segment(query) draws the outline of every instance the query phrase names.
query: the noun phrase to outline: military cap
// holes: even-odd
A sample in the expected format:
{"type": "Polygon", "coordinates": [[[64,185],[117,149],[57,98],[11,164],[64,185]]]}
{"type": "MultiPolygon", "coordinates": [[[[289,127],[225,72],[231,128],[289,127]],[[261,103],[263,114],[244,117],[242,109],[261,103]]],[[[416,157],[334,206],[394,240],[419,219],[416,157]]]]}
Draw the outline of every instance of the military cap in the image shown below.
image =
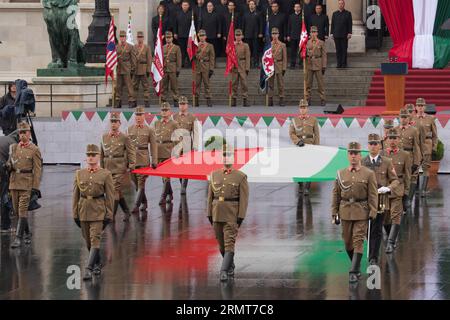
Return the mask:
{"type": "Polygon", "coordinates": [[[318,30],[317,26],[312,26],[311,25],[310,32],[318,32],[318,30]]]}
{"type": "Polygon", "coordinates": [[[126,35],[126,31],[122,30],[121,30],[119,34],[120,37],[125,37],[126,35]]]}
{"type": "Polygon", "coordinates": [[[275,27],[271,29],[271,33],[274,34],[274,33],[279,34],[279,29],[275,27]]]}
{"type": "Polygon", "coordinates": [[[240,37],[243,33],[241,29],[236,29],[235,31],[235,35],[238,36],[239,35],[240,37]]]}
{"type": "Polygon", "coordinates": [[[161,106],[160,109],[163,110],[170,110],[171,108],[170,104],[167,102],[163,102],[162,104],[161,102],[161,106]]]}
{"type": "Polygon", "coordinates": [[[407,109],[406,108],[402,108],[401,110],[400,108],[400,112],[399,114],[400,118],[406,118],[410,116],[410,115],[407,109]]]}
{"type": "Polygon", "coordinates": [[[180,104],[188,104],[188,98],[185,96],[180,96],[178,102],[180,104]]]}
{"type": "Polygon", "coordinates": [[[145,112],[145,108],[142,106],[138,106],[137,108],[136,106],[135,113],[135,114],[140,115],[147,113],[145,112]]]}
{"type": "Polygon", "coordinates": [[[386,119],[385,121],[384,119],[384,128],[386,129],[390,129],[394,127],[394,120],[390,119],[386,119]]]}
{"type": "Polygon", "coordinates": [[[206,33],[204,29],[200,29],[198,33],[198,36],[206,36],[206,33]]]}
{"type": "Polygon", "coordinates": [[[368,135],[368,143],[374,143],[372,142],[380,143],[381,140],[379,135],[375,133],[372,133],[368,135]]]}
{"type": "Polygon", "coordinates": [[[20,122],[18,125],[18,130],[19,132],[24,131],[30,131],[31,129],[30,130],[30,125],[26,122],[20,122]]]}
{"type": "Polygon", "coordinates": [[[398,131],[395,129],[389,129],[387,133],[387,137],[390,138],[392,137],[395,138],[399,137],[398,131]]]}
{"type": "Polygon", "coordinates": [[[416,101],[416,105],[426,105],[426,102],[424,98],[418,98],[416,101]]]}
{"type": "Polygon", "coordinates": [[[302,98],[299,102],[299,107],[308,107],[308,103],[307,100],[303,99],[302,98]]]}
{"type": "Polygon", "coordinates": [[[110,117],[110,121],[120,121],[120,114],[117,112],[111,112],[110,117]]]}
{"type": "Polygon", "coordinates": [[[87,155],[92,154],[100,154],[100,148],[95,144],[88,144],[86,148],[86,153],[87,155]]]}
{"type": "Polygon", "coordinates": [[[360,152],[362,151],[360,143],[356,142],[350,142],[348,145],[348,152],[360,152]]]}
{"type": "Polygon", "coordinates": [[[172,31],[166,31],[165,33],[165,37],[172,37],[173,35],[172,31]]]}
{"type": "Polygon", "coordinates": [[[140,37],[144,38],[142,37],[144,37],[144,33],[142,31],[138,31],[137,34],[138,39],[140,37]]]}

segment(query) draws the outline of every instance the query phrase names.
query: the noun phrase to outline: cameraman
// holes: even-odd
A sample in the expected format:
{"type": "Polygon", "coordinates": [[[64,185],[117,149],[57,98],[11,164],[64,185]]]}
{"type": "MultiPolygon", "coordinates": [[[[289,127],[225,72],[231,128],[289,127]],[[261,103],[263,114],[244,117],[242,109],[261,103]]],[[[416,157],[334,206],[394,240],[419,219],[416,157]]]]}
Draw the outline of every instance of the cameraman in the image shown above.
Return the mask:
{"type": "Polygon", "coordinates": [[[2,110],[5,106],[9,105],[13,106],[15,105],[16,97],[16,87],[15,83],[12,82],[8,84],[8,93],[7,93],[2,97],[0,99],[0,110],[2,110]]]}

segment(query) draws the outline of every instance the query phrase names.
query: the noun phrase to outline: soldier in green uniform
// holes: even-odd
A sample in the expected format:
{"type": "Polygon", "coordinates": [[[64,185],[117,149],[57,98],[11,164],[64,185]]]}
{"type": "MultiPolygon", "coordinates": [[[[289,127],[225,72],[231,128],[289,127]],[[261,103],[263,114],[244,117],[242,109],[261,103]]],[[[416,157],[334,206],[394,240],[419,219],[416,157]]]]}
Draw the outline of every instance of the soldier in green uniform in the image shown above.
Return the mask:
{"type": "Polygon", "coordinates": [[[422,140],[421,144],[422,154],[422,164],[423,176],[422,183],[420,189],[421,197],[426,197],[428,181],[429,179],[429,169],[431,165],[431,160],[432,152],[437,150],[437,141],[438,143],[437,128],[435,122],[435,117],[430,115],[425,114],[426,103],[424,98],[418,98],[416,102],[416,106],[417,114],[413,119],[415,125],[422,133],[422,140]]]}
{"type": "MultiPolygon", "coordinates": [[[[316,118],[309,115],[308,105],[307,100],[301,99],[299,103],[299,116],[292,118],[291,123],[289,127],[289,135],[293,144],[302,147],[306,144],[319,145],[320,143],[320,135],[319,126],[318,122],[316,118]]],[[[306,182],[303,189],[303,183],[299,183],[299,192],[304,194],[305,196],[309,195],[310,188],[311,182],[306,182]]]]}
{"type": "Polygon", "coordinates": [[[393,163],[399,182],[399,186],[392,191],[390,197],[390,215],[387,215],[385,221],[385,229],[388,234],[388,243],[386,249],[386,253],[393,253],[395,243],[400,229],[401,218],[403,211],[402,198],[409,193],[411,174],[412,162],[409,152],[399,149],[399,135],[396,129],[390,129],[387,135],[388,141],[388,145],[381,154],[382,155],[391,159],[393,163]]]}
{"type": "Polygon", "coordinates": [[[325,93],[323,76],[324,76],[327,64],[327,54],[326,49],[325,42],[318,38],[318,30],[316,26],[311,26],[311,37],[307,43],[306,51],[307,55],[306,60],[306,67],[307,71],[306,78],[306,98],[310,106],[311,104],[311,91],[313,84],[313,78],[315,77],[317,81],[318,85],[318,91],[321,101],[321,105],[324,106],[326,98],[325,93]]]}
{"type": "MultiPolygon", "coordinates": [[[[153,169],[156,168],[157,162],[157,145],[154,131],[149,126],[145,124],[145,111],[144,107],[137,107],[135,113],[135,124],[130,126],[127,131],[127,134],[133,145],[136,151],[136,164],[135,168],[137,169],[150,166],[150,162],[153,169]],[[151,155],[151,161],[149,160],[151,155]]],[[[136,186],[137,196],[135,205],[131,213],[138,213],[140,205],[142,204],[141,210],[147,210],[148,203],[145,192],[145,184],[147,176],[138,174],[132,174],[132,179],[136,186]]]]}
{"type": "MultiPolygon", "coordinates": [[[[172,118],[177,124],[177,128],[175,136],[182,140],[176,147],[179,151],[177,149],[177,154],[182,155],[183,153],[187,153],[193,150],[198,150],[198,144],[199,140],[198,133],[200,125],[197,118],[193,114],[188,111],[188,100],[186,96],[181,96],[179,100],[179,112],[174,114],[172,118]]],[[[185,195],[188,182],[188,179],[180,179],[181,184],[181,195],[185,195]]]]}
{"type": "Polygon", "coordinates": [[[411,170],[411,182],[409,192],[409,194],[404,196],[403,201],[403,206],[405,211],[408,211],[411,207],[411,202],[413,198],[416,189],[417,177],[419,173],[418,169],[420,165],[421,161],[420,137],[419,132],[416,128],[410,125],[410,115],[406,109],[400,109],[400,125],[396,128],[399,135],[400,141],[399,148],[409,153],[412,165],[411,170]]]}
{"type": "Polygon", "coordinates": [[[198,33],[199,38],[199,42],[197,51],[195,57],[195,64],[196,62],[195,70],[196,74],[195,79],[195,106],[199,106],[199,95],[202,82],[205,89],[205,96],[208,107],[212,107],[210,87],[210,79],[214,72],[215,62],[215,54],[214,49],[212,45],[206,42],[206,34],[205,30],[201,29],[198,33]]]}
{"type": "Polygon", "coordinates": [[[351,142],[348,146],[348,159],[350,163],[349,167],[338,171],[333,190],[332,203],[332,221],[337,221],[338,217],[342,222],[343,237],[347,254],[352,262],[352,266],[349,273],[349,282],[353,283],[358,281],[360,274],[360,264],[363,253],[363,248],[364,240],[367,234],[368,219],[375,219],[377,216],[377,208],[378,196],[376,175],[372,170],[361,166],[361,145],[357,142],[351,142]]]}
{"type": "Polygon", "coordinates": [[[385,214],[389,214],[389,199],[388,195],[395,191],[399,184],[396,172],[391,159],[380,155],[381,147],[381,140],[379,134],[369,134],[368,139],[368,145],[369,155],[362,160],[362,165],[370,169],[375,172],[377,183],[379,197],[378,200],[378,208],[376,218],[371,221],[370,236],[369,247],[369,261],[372,266],[378,264],[379,250],[381,245],[383,224],[385,218],[385,214]],[[380,196],[382,194],[386,194],[384,196],[380,196]]]}
{"type": "MultiPolygon", "coordinates": [[[[175,145],[179,141],[175,141],[174,133],[177,128],[177,124],[171,117],[171,108],[169,103],[163,102],[161,105],[161,119],[157,120],[154,124],[154,129],[158,148],[157,152],[158,158],[158,164],[163,162],[172,157],[172,151],[175,145]]],[[[159,204],[162,205],[166,203],[171,203],[173,199],[173,192],[170,181],[170,178],[163,178],[163,189],[160,200],[159,204]]]]}
{"type": "Polygon", "coordinates": [[[182,64],[182,60],[181,51],[179,46],[173,43],[173,35],[171,31],[166,31],[165,36],[166,44],[163,49],[164,57],[164,76],[162,82],[162,100],[167,102],[169,91],[169,84],[173,98],[174,106],[178,106],[178,98],[179,94],[178,83],[178,78],[180,70],[182,64]]]}
{"type": "Polygon", "coordinates": [[[86,150],[87,159],[86,157],[87,168],[76,171],[73,187],[72,212],[73,218],[78,227],[81,228],[82,234],[89,252],[89,257],[83,280],[92,280],[92,274],[97,275],[101,274],[101,268],[100,247],[102,232],[106,226],[110,223],[113,217],[114,193],[114,185],[112,175],[110,171],[100,167],[99,163],[100,159],[100,150],[98,146],[93,144],[88,144],[86,150]]]}
{"type": "Polygon", "coordinates": [[[234,276],[234,264],[235,242],[238,234],[238,230],[246,216],[249,194],[248,184],[246,175],[240,171],[233,168],[234,158],[234,153],[231,148],[224,145],[223,156],[224,167],[213,172],[210,177],[208,191],[207,214],[209,220],[214,229],[220,252],[223,258],[220,274],[220,280],[225,281],[234,276]]]}
{"type": "Polygon", "coordinates": [[[14,213],[18,218],[18,222],[16,230],[16,237],[10,248],[17,248],[21,246],[23,239],[26,245],[31,243],[31,234],[28,222],[28,208],[32,190],[39,190],[42,171],[42,159],[39,147],[34,144],[31,140],[31,130],[29,125],[25,122],[18,123],[19,141],[21,142],[10,145],[9,154],[9,158],[6,164],[7,169],[10,173],[9,188],[11,195],[14,213]]]}
{"type": "Polygon", "coordinates": [[[241,92],[243,99],[243,107],[249,107],[248,98],[248,91],[247,78],[250,68],[250,49],[248,44],[242,41],[243,34],[241,29],[236,29],[235,32],[236,40],[235,45],[236,51],[237,67],[232,68],[232,99],[231,106],[234,107],[236,106],[236,102],[238,91],[238,87],[240,83],[241,88],[241,92]]]}
{"type": "Polygon", "coordinates": [[[113,222],[115,218],[119,204],[124,213],[124,217],[123,221],[128,221],[130,216],[130,212],[122,193],[122,185],[124,176],[129,169],[131,171],[135,169],[136,161],[136,150],[129,137],[120,131],[120,127],[121,123],[120,118],[120,114],[114,112],[110,114],[111,130],[102,136],[100,160],[101,167],[110,171],[113,179],[115,194],[115,198],[113,210],[113,222]]]}
{"type": "Polygon", "coordinates": [[[268,105],[273,107],[273,100],[275,81],[277,82],[279,101],[279,106],[285,106],[284,99],[285,95],[284,90],[284,77],[287,67],[287,50],[285,44],[279,40],[279,32],[278,28],[272,28],[271,32],[272,36],[272,54],[274,61],[275,68],[274,71],[274,76],[270,77],[268,82],[269,88],[269,100],[268,105]]]}
{"type": "Polygon", "coordinates": [[[137,35],[138,43],[134,47],[134,51],[136,55],[136,66],[135,73],[133,78],[133,82],[134,92],[137,95],[139,91],[139,87],[141,84],[143,88],[144,98],[144,104],[147,109],[151,105],[149,104],[150,98],[150,83],[149,79],[150,77],[151,65],[152,57],[150,49],[148,45],[144,44],[144,34],[142,31],[138,31],[137,35]]]}
{"type": "Polygon", "coordinates": [[[136,107],[136,99],[134,90],[133,85],[132,77],[135,73],[136,69],[136,55],[134,47],[126,42],[126,32],[122,30],[120,33],[120,40],[117,46],[117,77],[115,98],[118,106],[120,108],[122,104],[121,99],[123,92],[124,87],[126,88],[128,95],[129,107],[136,107]]]}

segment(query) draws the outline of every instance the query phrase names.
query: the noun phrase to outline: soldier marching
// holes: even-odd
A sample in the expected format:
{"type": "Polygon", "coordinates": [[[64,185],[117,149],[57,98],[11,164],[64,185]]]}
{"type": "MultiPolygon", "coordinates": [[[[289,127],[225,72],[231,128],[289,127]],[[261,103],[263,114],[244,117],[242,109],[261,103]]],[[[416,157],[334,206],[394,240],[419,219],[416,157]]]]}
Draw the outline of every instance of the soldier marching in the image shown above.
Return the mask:
{"type": "Polygon", "coordinates": [[[137,62],[136,61],[136,57],[135,48],[131,45],[126,42],[126,33],[123,29],[120,33],[119,43],[117,46],[117,77],[115,97],[117,107],[121,108],[122,104],[123,89],[126,89],[128,95],[129,107],[136,107],[136,99],[134,90],[133,85],[133,75],[135,74],[137,62]]]}

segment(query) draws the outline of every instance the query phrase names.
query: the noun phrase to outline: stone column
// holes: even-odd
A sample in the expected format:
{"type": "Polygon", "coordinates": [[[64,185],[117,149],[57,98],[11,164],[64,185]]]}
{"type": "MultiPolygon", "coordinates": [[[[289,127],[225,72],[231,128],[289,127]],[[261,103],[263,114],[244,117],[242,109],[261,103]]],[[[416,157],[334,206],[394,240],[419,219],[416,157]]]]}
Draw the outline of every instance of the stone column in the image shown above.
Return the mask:
{"type": "MultiPolygon", "coordinates": [[[[345,0],[345,9],[352,13],[353,23],[353,34],[349,44],[348,53],[365,53],[365,27],[362,21],[362,13],[363,7],[362,0],[345,0]]],[[[330,32],[331,30],[331,23],[332,15],[338,8],[338,0],[327,0],[327,14],[330,20],[330,32]]],[[[335,52],[334,42],[330,40],[326,47],[332,52],[335,52]]]]}

